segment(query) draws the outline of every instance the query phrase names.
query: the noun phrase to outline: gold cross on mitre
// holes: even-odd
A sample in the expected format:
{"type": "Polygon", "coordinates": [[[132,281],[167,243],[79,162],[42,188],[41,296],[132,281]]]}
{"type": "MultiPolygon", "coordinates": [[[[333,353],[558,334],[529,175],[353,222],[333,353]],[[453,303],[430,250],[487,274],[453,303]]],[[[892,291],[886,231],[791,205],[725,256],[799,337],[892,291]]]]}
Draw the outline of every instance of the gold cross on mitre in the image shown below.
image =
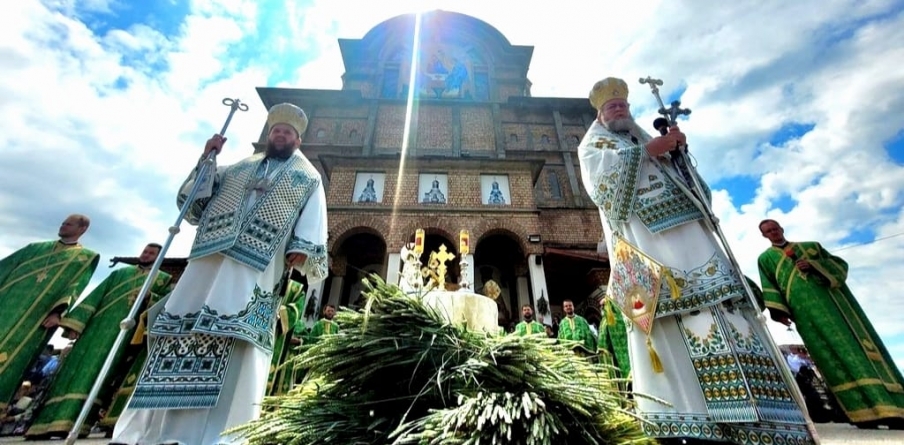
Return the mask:
{"type": "Polygon", "coordinates": [[[598,137],[594,144],[595,148],[599,148],[616,149],[617,145],[615,140],[602,137],[598,137]]]}
{"type": "Polygon", "coordinates": [[[455,258],[455,255],[447,251],[447,247],[443,244],[441,244],[438,254],[437,252],[435,258],[439,263],[437,269],[438,279],[439,281],[438,286],[444,286],[445,280],[445,276],[447,268],[445,263],[455,258]]]}

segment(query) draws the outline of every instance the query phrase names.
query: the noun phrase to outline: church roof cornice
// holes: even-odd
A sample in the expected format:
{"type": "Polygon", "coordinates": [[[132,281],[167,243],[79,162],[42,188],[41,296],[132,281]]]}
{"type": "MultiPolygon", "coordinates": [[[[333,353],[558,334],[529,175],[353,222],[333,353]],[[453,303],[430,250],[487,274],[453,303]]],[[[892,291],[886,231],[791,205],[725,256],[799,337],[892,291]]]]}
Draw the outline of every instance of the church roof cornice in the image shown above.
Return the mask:
{"type": "Polygon", "coordinates": [[[272,87],[257,87],[256,89],[261,100],[267,109],[278,103],[287,102],[292,103],[302,108],[325,104],[337,105],[350,104],[360,104],[364,99],[360,90],[335,90],[313,89],[280,88],[272,87]]]}

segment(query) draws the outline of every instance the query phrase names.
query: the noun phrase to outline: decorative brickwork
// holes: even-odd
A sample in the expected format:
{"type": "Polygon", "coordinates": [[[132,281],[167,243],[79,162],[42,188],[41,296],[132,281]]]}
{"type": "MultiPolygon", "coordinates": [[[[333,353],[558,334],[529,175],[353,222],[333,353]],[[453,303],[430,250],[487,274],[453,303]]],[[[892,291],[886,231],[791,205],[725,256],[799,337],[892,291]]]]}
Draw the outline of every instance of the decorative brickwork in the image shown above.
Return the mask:
{"type": "Polygon", "coordinates": [[[529,142],[527,125],[519,124],[506,123],[502,125],[502,130],[505,140],[505,146],[506,150],[526,150],[529,142]]]}
{"type": "Polygon", "coordinates": [[[600,216],[597,210],[590,209],[582,211],[558,209],[549,209],[542,212],[539,218],[541,229],[537,232],[543,234],[543,241],[560,245],[594,245],[600,240],[602,233],[602,228],[600,224],[600,216]]]}
{"type": "Polygon", "coordinates": [[[579,145],[582,138],[586,131],[583,126],[575,126],[570,125],[566,126],[563,126],[563,138],[565,142],[566,147],[570,150],[576,151],[579,145]]]}
{"type": "Polygon", "coordinates": [[[536,184],[534,194],[538,207],[557,207],[568,208],[573,207],[573,195],[568,185],[567,172],[564,166],[558,166],[547,164],[542,171],[536,184]]]}
{"type": "Polygon", "coordinates": [[[461,141],[462,151],[495,151],[495,137],[492,113],[488,107],[469,106],[461,108],[461,141]]]}
{"type": "Polygon", "coordinates": [[[524,86],[518,85],[506,84],[502,84],[498,86],[498,97],[500,101],[506,101],[512,97],[524,97],[524,86]]]}
{"type": "Polygon", "coordinates": [[[516,113],[515,109],[509,108],[503,108],[500,112],[500,117],[502,122],[507,123],[522,122],[521,115],[522,114],[516,113]]]}
{"type": "Polygon", "coordinates": [[[554,125],[532,125],[528,128],[532,136],[532,143],[530,149],[541,151],[544,150],[559,150],[558,139],[556,135],[556,130],[554,125]]]}
{"type": "MultiPolygon", "coordinates": [[[[581,114],[566,113],[562,113],[561,118],[563,125],[573,125],[580,126],[582,129],[584,125],[584,118],[581,114]]],[[[583,130],[580,134],[583,135],[583,130]]]]}
{"type": "Polygon", "coordinates": [[[521,110],[515,114],[519,122],[534,124],[548,124],[551,128],[554,123],[554,120],[552,110],[547,110],[545,113],[537,110],[525,111],[521,110]]]}
{"type": "Polygon", "coordinates": [[[359,145],[363,143],[363,137],[366,130],[367,121],[363,119],[350,119],[341,121],[336,143],[340,144],[351,145],[359,145]]]}
{"type": "Polygon", "coordinates": [[[448,106],[427,106],[421,105],[418,109],[418,124],[417,145],[419,149],[452,149],[452,107],[448,106]]]}
{"type": "Polygon", "coordinates": [[[331,212],[329,224],[330,229],[329,252],[336,252],[338,247],[347,239],[352,236],[361,233],[370,233],[376,235],[388,244],[384,234],[390,233],[389,226],[389,221],[384,215],[372,214],[363,215],[356,212],[340,212],[331,212]]]}
{"type": "Polygon", "coordinates": [[[402,105],[381,105],[378,110],[376,130],[374,139],[376,147],[383,148],[401,149],[403,133],[405,121],[405,107],[402,105]]]}
{"type": "Polygon", "coordinates": [[[315,118],[321,117],[350,118],[367,118],[368,114],[368,107],[363,105],[356,106],[345,106],[341,107],[337,106],[319,106],[313,109],[310,117],[315,118]]]}
{"type": "Polygon", "coordinates": [[[341,120],[334,118],[311,118],[309,124],[305,138],[305,142],[313,144],[330,144],[335,142],[335,134],[341,122],[341,120]]]}

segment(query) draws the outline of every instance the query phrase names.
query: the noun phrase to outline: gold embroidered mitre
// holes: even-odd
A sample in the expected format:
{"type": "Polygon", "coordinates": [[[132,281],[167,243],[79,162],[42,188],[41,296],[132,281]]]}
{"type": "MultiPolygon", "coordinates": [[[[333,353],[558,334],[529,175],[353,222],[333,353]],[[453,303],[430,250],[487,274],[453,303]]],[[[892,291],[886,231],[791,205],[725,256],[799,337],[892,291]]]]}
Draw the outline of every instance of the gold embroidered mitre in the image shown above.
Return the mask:
{"type": "Polygon", "coordinates": [[[280,103],[270,108],[267,119],[268,130],[276,124],[286,124],[295,129],[299,136],[303,135],[308,125],[308,119],[304,111],[297,106],[289,103],[280,103]]]}
{"type": "Polygon", "coordinates": [[[593,106],[597,110],[610,100],[615,99],[622,99],[627,100],[629,90],[626,82],[621,79],[609,77],[595,83],[589,95],[590,101],[593,106]]]}

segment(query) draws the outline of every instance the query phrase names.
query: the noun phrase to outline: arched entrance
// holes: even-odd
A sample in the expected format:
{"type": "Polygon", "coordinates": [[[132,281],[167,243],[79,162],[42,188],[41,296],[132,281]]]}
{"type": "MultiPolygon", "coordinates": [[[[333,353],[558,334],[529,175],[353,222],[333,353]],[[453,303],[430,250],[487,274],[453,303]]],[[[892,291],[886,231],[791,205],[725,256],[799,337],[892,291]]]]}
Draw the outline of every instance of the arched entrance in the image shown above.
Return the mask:
{"type": "MultiPolygon", "coordinates": [[[[446,283],[453,284],[453,289],[458,284],[460,276],[460,256],[458,253],[458,245],[457,241],[453,242],[448,234],[438,229],[432,228],[423,229],[425,234],[424,249],[420,259],[423,268],[428,265],[431,252],[438,252],[441,245],[445,245],[446,251],[455,255],[455,258],[446,263],[447,270],[445,279],[446,283]]],[[[409,242],[414,243],[414,235],[410,235],[409,242]]]]}
{"type": "Polygon", "coordinates": [[[338,256],[345,259],[345,268],[344,283],[339,302],[340,306],[356,307],[361,304],[361,293],[364,289],[362,279],[374,273],[381,276],[385,279],[386,244],[382,237],[374,232],[366,231],[351,235],[342,242],[338,251],[338,256]]]}
{"type": "Polygon", "coordinates": [[[568,250],[551,248],[547,248],[544,258],[545,277],[550,294],[549,301],[554,323],[563,317],[562,304],[564,300],[569,299],[573,301],[576,313],[584,317],[593,324],[599,325],[605,318],[601,312],[599,304],[601,297],[605,295],[605,285],[608,281],[609,269],[606,259],[594,252],[574,249],[568,250]]]}
{"type": "Polygon", "coordinates": [[[498,309],[498,324],[509,332],[520,319],[520,306],[519,301],[529,302],[525,254],[512,233],[501,231],[488,233],[479,240],[474,251],[474,288],[477,293],[484,294],[484,284],[491,279],[498,284],[502,292],[496,301],[498,309]],[[519,278],[523,278],[523,284],[519,287],[519,278]]]}

